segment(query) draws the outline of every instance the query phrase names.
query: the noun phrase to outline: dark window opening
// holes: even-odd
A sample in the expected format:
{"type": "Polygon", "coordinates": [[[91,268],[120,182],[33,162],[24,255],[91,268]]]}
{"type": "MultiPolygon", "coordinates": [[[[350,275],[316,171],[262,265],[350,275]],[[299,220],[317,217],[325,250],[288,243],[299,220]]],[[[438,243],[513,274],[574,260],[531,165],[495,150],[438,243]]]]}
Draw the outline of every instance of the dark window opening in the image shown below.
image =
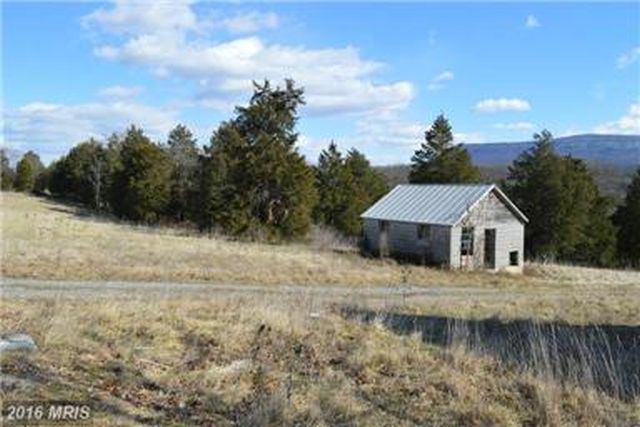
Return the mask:
{"type": "Polygon", "coordinates": [[[509,252],[509,262],[511,266],[518,266],[519,264],[519,252],[517,251],[513,251],[509,252]]]}
{"type": "Polygon", "coordinates": [[[461,255],[473,255],[474,245],[474,227],[463,227],[461,235],[461,245],[460,247],[461,251],[461,255]]]}
{"type": "Polygon", "coordinates": [[[382,232],[387,232],[389,228],[389,223],[386,221],[379,221],[379,231],[382,232]]]}
{"type": "Polygon", "coordinates": [[[418,240],[422,240],[429,237],[430,233],[430,229],[429,225],[425,224],[421,224],[417,226],[417,238],[418,240]]]}

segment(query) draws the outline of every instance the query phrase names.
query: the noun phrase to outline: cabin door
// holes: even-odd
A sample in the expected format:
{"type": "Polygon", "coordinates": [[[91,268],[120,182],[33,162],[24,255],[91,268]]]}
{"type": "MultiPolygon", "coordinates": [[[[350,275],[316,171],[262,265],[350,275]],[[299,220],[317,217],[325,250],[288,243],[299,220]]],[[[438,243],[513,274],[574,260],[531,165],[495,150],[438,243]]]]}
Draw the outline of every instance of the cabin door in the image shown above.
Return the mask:
{"type": "Polygon", "coordinates": [[[485,268],[490,269],[495,269],[496,235],[496,229],[485,229],[484,244],[484,264],[485,268]]]}
{"type": "Polygon", "coordinates": [[[385,257],[389,255],[388,241],[389,225],[388,221],[380,221],[379,224],[379,254],[381,257],[385,257]]]}

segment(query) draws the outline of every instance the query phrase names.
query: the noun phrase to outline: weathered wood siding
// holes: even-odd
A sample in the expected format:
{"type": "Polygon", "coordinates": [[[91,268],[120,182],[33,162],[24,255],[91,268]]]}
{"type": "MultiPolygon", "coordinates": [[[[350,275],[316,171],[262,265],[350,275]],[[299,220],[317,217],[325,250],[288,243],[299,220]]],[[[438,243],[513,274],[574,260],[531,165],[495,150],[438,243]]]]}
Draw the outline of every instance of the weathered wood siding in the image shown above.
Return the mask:
{"type": "MultiPolygon", "coordinates": [[[[470,211],[461,222],[453,227],[449,226],[429,224],[429,234],[422,239],[418,239],[418,224],[412,223],[388,221],[386,249],[381,252],[392,256],[410,257],[420,261],[447,265],[453,268],[485,268],[485,229],[495,229],[495,243],[494,266],[496,270],[504,269],[518,271],[522,270],[524,253],[524,225],[497,196],[494,190],[474,207],[470,211]],[[474,227],[474,244],[473,255],[461,256],[461,236],[463,227],[474,227]],[[518,266],[510,266],[510,254],[517,250],[518,266]]],[[[372,253],[380,254],[381,244],[380,220],[364,219],[365,244],[372,253]]]]}
{"type": "Polygon", "coordinates": [[[364,219],[363,221],[364,243],[367,249],[373,253],[379,252],[379,221],[371,219],[364,219]]]}
{"type": "Polygon", "coordinates": [[[495,257],[495,270],[506,269],[520,270],[523,266],[524,246],[524,225],[502,202],[493,192],[475,206],[459,225],[452,227],[450,250],[451,267],[456,268],[462,267],[475,268],[484,268],[484,249],[485,229],[496,228],[495,257]],[[460,253],[460,240],[463,227],[474,227],[474,249],[473,256],[463,258],[460,253]],[[518,250],[518,266],[510,266],[509,252],[518,250]]]}
{"type": "MultiPolygon", "coordinates": [[[[389,228],[387,234],[387,248],[390,255],[394,256],[415,258],[422,261],[430,263],[445,264],[449,264],[450,242],[449,233],[450,227],[439,225],[429,225],[428,229],[429,233],[420,240],[418,238],[418,230],[419,224],[411,223],[389,221],[389,228]]],[[[379,253],[380,249],[380,220],[364,219],[364,225],[365,241],[369,250],[374,253],[379,253]]]]}

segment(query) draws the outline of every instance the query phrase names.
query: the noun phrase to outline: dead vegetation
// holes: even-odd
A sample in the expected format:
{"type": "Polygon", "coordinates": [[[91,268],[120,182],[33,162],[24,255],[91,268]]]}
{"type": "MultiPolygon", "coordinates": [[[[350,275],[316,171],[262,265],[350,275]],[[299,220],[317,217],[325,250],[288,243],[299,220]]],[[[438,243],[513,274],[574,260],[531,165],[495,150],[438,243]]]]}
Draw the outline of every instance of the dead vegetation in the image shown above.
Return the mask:
{"type": "Polygon", "coordinates": [[[634,425],[640,422],[640,401],[620,401],[590,388],[563,386],[533,373],[522,371],[461,349],[445,349],[423,343],[418,335],[397,336],[378,322],[368,324],[346,319],[329,307],[306,298],[232,297],[212,300],[200,298],[150,303],[141,300],[87,301],[40,300],[36,302],[2,301],[0,319],[5,329],[30,333],[41,350],[30,355],[15,355],[1,359],[3,374],[25,379],[26,383],[2,388],[2,400],[23,399],[26,392],[33,399],[71,399],[91,401],[98,424],[227,425],[501,425],[574,425],[579,426],[634,425]]]}
{"type": "Polygon", "coordinates": [[[316,230],[312,242],[287,245],[271,245],[259,243],[231,241],[219,236],[201,236],[181,229],[139,227],[97,218],[82,210],[68,205],[15,193],[2,193],[2,275],[10,277],[52,279],[205,282],[270,285],[413,286],[467,286],[541,289],[546,287],[556,289],[563,288],[589,292],[593,290],[626,291],[629,287],[640,288],[640,272],[600,270],[537,264],[527,266],[525,275],[496,274],[477,272],[456,272],[413,265],[402,265],[390,260],[368,259],[359,255],[352,242],[340,239],[325,230],[316,230]]]}
{"type": "MultiPolygon", "coordinates": [[[[640,401],[615,398],[579,381],[562,383],[544,371],[521,369],[462,345],[447,348],[425,343],[418,334],[396,335],[378,321],[368,324],[343,317],[330,301],[302,294],[206,295],[153,300],[127,297],[84,300],[34,299],[29,301],[4,299],[0,304],[0,322],[4,331],[25,332],[34,337],[40,350],[32,354],[2,356],[2,399],[64,399],[92,401],[98,425],[380,425],[621,426],[640,424],[640,401]]],[[[361,257],[350,242],[339,239],[325,230],[318,230],[312,242],[281,246],[231,241],[219,236],[202,237],[179,229],[138,227],[97,218],[68,205],[6,192],[2,196],[2,274],[6,277],[87,280],[178,281],[272,285],[304,285],[383,286],[403,290],[412,287],[471,287],[490,292],[491,297],[458,297],[437,303],[417,303],[409,296],[399,306],[398,299],[377,302],[376,309],[474,319],[491,317],[557,320],[579,323],[640,324],[640,272],[612,271],[540,264],[527,265],[524,275],[453,272],[361,257]]]]}

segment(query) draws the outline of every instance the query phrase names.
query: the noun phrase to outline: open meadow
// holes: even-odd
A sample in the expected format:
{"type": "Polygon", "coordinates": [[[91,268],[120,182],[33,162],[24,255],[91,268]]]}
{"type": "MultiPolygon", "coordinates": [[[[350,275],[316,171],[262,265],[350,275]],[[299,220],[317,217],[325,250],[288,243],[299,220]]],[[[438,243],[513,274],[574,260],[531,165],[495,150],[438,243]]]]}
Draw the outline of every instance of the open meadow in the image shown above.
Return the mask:
{"type": "MultiPolygon", "coordinates": [[[[95,425],[321,425],[632,426],[640,424],[640,387],[637,355],[640,348],[640,273],[537,264],[527,265],[524,275],[456,272],[361,257],[353,247],[336,239],[316,237],[308,242],[281,246],[228,240],[219,236],[199,236],[181,229],[139,227],[94,217],[72,205],[7,192],[2,195],[2,281],[24,283],[24,295],[4,297],[0,306],[2,332],[24,332],[35,338],[37,352],[1,354],[3,401],[26,399],[90,401],[95,425]],[[128,282],[176,282],[172,289],[191,282],[206,285],[202,293],[93,293],[87,298],[61,292],[40,298],[28,295],[28,281],[54,280],[69,286],[117,281],[128,282]],[[533,319],[533,333],[519,338],[518,345],[531,350],[531,361],[503,358],[502,352],[471,338],[508,326],[514,319],[533,319]],[[545,324],[555,334],[575,333],[578,352],[569,367],[560,350],[549,345],[545,324]],[[624,331],[625,355],[606,338],[611,331],[624,331]],[[253,287],[257,292],[215,292],[220,284],[253,287]],[[418,325],[422,321],[445,337],[437,340],[418,325]],[[361,292],[379,292],[383,296],[374,301],[360,299],[361,292]],[[401,318],[389,315],[408,316],[415,329],[401,328],[401,318]],[[595,325],[593,334],[576,325],[595,325]],[[466,323],[468,319],[478,320],[481,329],[466,323]],[[332,289],[332,297],[323,296],[323,289],[332,289]]],[[[498,333],[490,336],[494,345],[505,345],[498,333]]]]}
{"type": "MultiPolygon", "coordinates": [[[[220,284],[255,285],[263,287],[297,286],[319,288],[327,286],[355,289],[377,287],[398,288],[469,288],[499,291],[499,297],[458,299],[445,306],[427,304],[429,312],[477,317],[532,318],[588,323],[640,324],[640,272],[574,267],[549,264],[527,264],[523,275],[500,273],[451,271],[364,257],[359,254],[355,245],[343,241],[328,233],[315,233],[309,242],[280,245],[235,241],[219,236],[208,236],[184,229],[136,226],[96,217],[86,210],[50,200],[17,193],[2,193],[2,273],[3,277],[54,280],[93,281],[190,282],[220,284]]],[[[404,302],[407,309],[420,311],[423,304],[416,306],[409,299],[404,302]]]]}

